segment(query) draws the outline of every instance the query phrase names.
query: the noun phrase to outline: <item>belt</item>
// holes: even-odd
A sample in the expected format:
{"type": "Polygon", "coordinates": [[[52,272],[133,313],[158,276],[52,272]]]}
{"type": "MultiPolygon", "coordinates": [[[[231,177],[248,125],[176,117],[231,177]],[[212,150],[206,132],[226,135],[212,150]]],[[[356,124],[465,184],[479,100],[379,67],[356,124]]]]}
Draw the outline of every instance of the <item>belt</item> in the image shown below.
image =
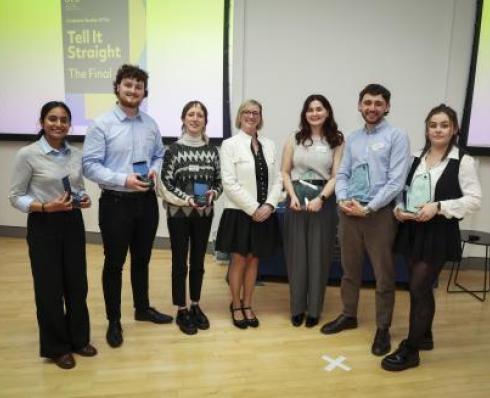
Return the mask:
{"type": "MultiPolygon", "coordinates": [[[[326,180],[316,179],[312,180],[300,179],[303,181],[320,187],[324,186],[327,182],[326,180]]],[[[299,183],[299,180],[294,180],[293,182],[299,183]]]]}
{"type": "Polygon", "coordinates": [[[103,189],[102,191],[102,195],[105,196],[109,196],[121,198],[135,198],[140,197],[153,191],[151,191],[151,190],[143,192],[135,191],[117,191],[113,190],[103,189]]]}

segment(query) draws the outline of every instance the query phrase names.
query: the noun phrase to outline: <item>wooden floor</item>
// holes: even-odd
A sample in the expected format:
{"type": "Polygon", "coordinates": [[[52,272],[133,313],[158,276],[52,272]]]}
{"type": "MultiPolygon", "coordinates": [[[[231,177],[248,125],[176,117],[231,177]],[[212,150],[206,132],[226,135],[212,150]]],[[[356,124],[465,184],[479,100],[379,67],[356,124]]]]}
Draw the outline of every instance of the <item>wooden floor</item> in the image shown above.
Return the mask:
{"type": "MultiPolygon", "coordinates": [[[[195,336],[184,336],[175,325],[157,325],[134,321],[128,269],[124,271],[123,310],[124,345],[118,349],[112,349],[105,342],[106,325],[101,285],[102,247],[95,245],[88,245],[89,305],[91,317],[92,343],[100,350],[96,358],[77,358],[77,368],[65,371],[38,357],[38,337],[31,277],[25,240],[0,237],[0,397],[203,397],[212,396],[235,397],[382,397],[490,397],[490,300],[483,304],[466,294],[447,294],[444,288],[437,289],[437,313],[434,328],[436,350],[421,353],[421,367],[398,374],[388,373],[380,368],[380,359],[369,353],[374,331],[374,289],[362,289],[359,317],[360,328],[329,337],[320,334],[319,329],[294,328],[289,323],[287,283],[269,283],[257,288],[255,307],[262,325],[256,330],[238,330],[231,325],[228,310],[229,297],[224,278],[227,269],[208,255],[201,305],[209,316],[212,328],[195,336]],[[327,373],[323,354],[335,358],[343,355],[350,372],[337,368],[327,373]]],[[[168,251],[155,250],[151,264],[150,293],[152,304],[160,310],[172,313],[170,282],[170,256],[168,251]]],[[[408,292],[399,290],[397,297],[392,333],[393,343],[397,344],[406,334],[408,310],[408,292]]],[[[336,316],[340,308],[339,287],[328,287],[322,322],[336,316]]],[[[465,277],[468,283],[480,283],[481,272],[467,271],[465,277]]],[[[444,273],[440,283],[444,287],[448,275],[444,273]]]]}

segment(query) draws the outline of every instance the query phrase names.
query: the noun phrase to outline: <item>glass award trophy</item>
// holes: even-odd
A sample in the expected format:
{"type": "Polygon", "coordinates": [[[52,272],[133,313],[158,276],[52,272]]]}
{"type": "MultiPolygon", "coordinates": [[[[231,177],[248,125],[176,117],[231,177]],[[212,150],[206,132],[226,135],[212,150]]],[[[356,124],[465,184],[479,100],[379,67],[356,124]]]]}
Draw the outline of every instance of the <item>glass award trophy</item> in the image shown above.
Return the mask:
{"type": "Polygon", "coordinates": [[[369,176],[369,167],[367,163],[359,165],[353,169],[351,176],[349,180],[348,197],[363,202],[367,201],[368,196],[370,187],[369,176]]]}
{"type": "Polygon", "coordinates": [[[405,211],[412,213],[416,213],[420,210],[420,206],[431,201],[431,180],[430,175],[427,171],[426,173],[420,174],[413,177],[411,184],[406,193],[406,202],[405,211]]]}
{"type": "Polygon", "coordinates": [[[150,188],[154,188],[154,183],[152,179],[148,177],[149,171],[146,161],[139,161],[141,162],[137,162],[133,163],[133,169],[134,173],[138,174],[137,179],[145,183],[147,183],[150,188]]]}
{"type": "Polygon", "coordinates": [[[72,190],[71,185],[69,178],[69,176],[66,176],[62,178],[62,182],[65,193],[66,192],[69,194],[72,201],[72,207],[75,208],[80,208],[81,206],[82,197],[77,193],[72,190]]]}
{"type": "Polygon", "coordinates": [[[197,206],[202,207],[207,206],[208,204],[208,199],[206,194],[209,190],[209,187],[207,183],[194,182],[193,187],[193,191],[194,201],[197,206]]]}
{"type": "Polygon", "coordinates": [[[292,181],[293,185],[293,188],[302,208],[304,209],[308,206],[308,202],[313,199],[317,197],[320,193],[321,189],[322,188],[310,182],[313,181],[324,180],[318,173],[310,169],[305,171],[298,180],[292,181]]]}

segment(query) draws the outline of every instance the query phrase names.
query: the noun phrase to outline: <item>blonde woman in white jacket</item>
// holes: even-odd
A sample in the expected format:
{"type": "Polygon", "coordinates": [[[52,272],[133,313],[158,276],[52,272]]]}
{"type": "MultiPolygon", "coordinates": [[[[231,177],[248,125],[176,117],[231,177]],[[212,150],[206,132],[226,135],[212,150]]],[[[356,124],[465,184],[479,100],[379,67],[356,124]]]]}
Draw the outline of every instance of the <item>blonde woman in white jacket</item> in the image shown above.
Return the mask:
{"type": "Polygon", "coordinates": [[[278,170],[275,146],[272,140],[259,136],[258,132],[263,125],[262,106],[257,100],[247,100],[239,107],[235,124],[240,131],[234,136],[224,141],[221,148],[221,160],[222,182],[225,195],[224,211],[219,226],[216,243],[217,250],[233,254],[229,271],[229,282],[232,299],[230,309],[233,323],[237,328],[258,327],[260,323],[252,309],[252,300],[257,273],[259,258],[269,257],[276,253],[281,241],[277,220],[273,213],[281,195],[282,183],[278,170]]]}

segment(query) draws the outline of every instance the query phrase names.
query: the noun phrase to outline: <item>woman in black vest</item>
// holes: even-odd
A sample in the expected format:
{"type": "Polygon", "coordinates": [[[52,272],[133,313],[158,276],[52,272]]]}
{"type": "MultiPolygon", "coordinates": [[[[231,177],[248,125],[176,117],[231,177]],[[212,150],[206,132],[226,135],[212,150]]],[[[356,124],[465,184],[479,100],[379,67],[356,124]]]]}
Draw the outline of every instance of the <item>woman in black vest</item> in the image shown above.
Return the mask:
{"type": "Polygon", "coordinates": [[[481,188],[475,168],[473,158],[463,153],[457,146],[458,121],[456,111],[442,103],[430,111],[425,121],[426,141],[424,149],[415,155],[413,163],[407,179],[408,192],[394,210],[396,219],[401,222],[395,244],[395,251],[407,257],[410,270],[410,313],[408,338],[402,341],[398,349],[382,360],[382,367],[386,370],[397,371],[419,366],[419,350],[433,350],[432,326],[435,310],[433,286],[442,268],[447,261],[460,261],[461,255],[459,221],[467,214],[479,209],[481,201],[481,188]],[[416,207],[416,212],[410,212],[410,198],[415,186],[414,181],[422,179],[429,181],[427,192],[431,198],[429,202],[416,207]]]}

